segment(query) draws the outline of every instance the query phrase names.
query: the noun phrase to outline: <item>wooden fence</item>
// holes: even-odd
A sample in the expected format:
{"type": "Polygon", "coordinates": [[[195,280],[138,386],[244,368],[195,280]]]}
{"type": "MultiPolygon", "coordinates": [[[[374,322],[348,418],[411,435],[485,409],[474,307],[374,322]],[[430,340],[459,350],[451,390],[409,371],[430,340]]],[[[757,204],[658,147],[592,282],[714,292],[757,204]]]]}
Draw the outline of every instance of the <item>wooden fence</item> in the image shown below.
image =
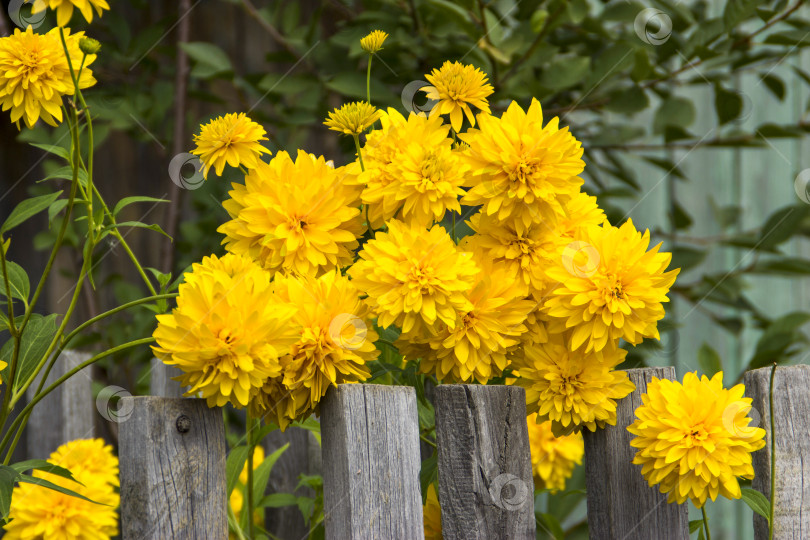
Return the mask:
{"type": "MultiPolygon", "coordinates": [[[[321,406],[325,530],[327,539],[424,538],[419,476],[421,461],[416,399],[414,388],[353,384],[330,389],[321,406]]],[[[227,538],[225,461],[227,454],[222,413],[206,406],[204,400],[149,396],[123,398],[118,408],[128,415],[119,421],[119,455],[121,466],[121,512],[123,539],[168,538],[227,538]]],[[[537,537],[524,389],[510,386],[442,385],[435,388],[435,401],[439,488],[443,533],[445,539],[533,539],[537,537]]],[[[631,460],[635,450],[629,446],[628,426],[651,377],[675,379],[674,367],[627,370],[637,389],[618,404],[616,425],[585,435],[588,524],[592,539],[689,539],[688,505],[666,504],[666,496],[649,487],[631,460]]],[[[775,382],[776,479],[775,539],[810,539],[810,365],[777,368],[775,382]]],[[[746,390],[767,434],[766,447],[754,454],[755,478],[753,488],[770,495],[770,442],[769,387],[770,367],[745,373],[746,390]]],[[[307,456],[308,438],[293,430],[275,436],[272,445],[298,440],[292,460],[273,485],[294,486],[299,473],[312,473],[307,456]]],[[[291,516],[298,510],[290,507],[285,526],[273,530],[280,538],[300,540],[306,529],[291,516]]],[[[757,540],[767,539],[767,522],[756,515],[753,523],[757,540]]]]}

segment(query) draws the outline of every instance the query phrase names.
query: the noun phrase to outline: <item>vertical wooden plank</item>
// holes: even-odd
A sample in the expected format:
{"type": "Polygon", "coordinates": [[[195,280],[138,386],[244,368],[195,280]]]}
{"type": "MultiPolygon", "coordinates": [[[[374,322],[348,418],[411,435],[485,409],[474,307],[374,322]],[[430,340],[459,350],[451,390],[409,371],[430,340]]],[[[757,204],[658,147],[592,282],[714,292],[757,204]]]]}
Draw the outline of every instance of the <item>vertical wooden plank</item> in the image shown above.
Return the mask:
{"type": "Polygon", "coordinates": [[[163,363],[160,359],[152,358],[151,362],[150,379],[151,396],[178,398],[183,396],[183,390],[181,384],[172,378],[179,376],[182,373],[180,369],[175,366],[170,366],[163,363]]]}
{"type": "MultiPolygon", "coordinates": [[[[264,438],[263,445],[267,456],[289,442],[289,446],[272,468],[268,483],[268,493],[294,493],[298,496],[314,496],[313,490],[303,487],[297,490],[300,474],[312,475],[321,473],[320,458],[320,446],[312,433],[302,428],[289,427],[285,432],[273,431],[264,438]]],[[[309,530],[299,509],[295,505],[278,508],[268,508],[265,513],[267,531],[281,540],[300,540],[307,537],[309,530]]]]}
{"type": "MultiPolygon", "coordinates": [[[[796,540],[810,538],[810,364],[776,368],[774,383],[775,452],[776,456],[775,479],[774,538],[781,540],[796,540]]],[[[759,426],[766,430],[766,446],[753,454],[753,464],[756,474],[751,486],[770,499],[771,465],[771,445],[769,391],[771,367],[746,372],[744,378],[747,396],[753,399],[752,407],[762,416],[759,426]]],[[[754,513],[754,533],[757,540],[768,539],[768,527],[765,519],[754,513]]]]}
{"type": "Polygon", "coordinates": [[[339,540],[392,538],[422,540],[424,536],[419,478],[420,464],[418,416],[414,388],[356,384],[347,384],[329,389],[321,405],[324,482],[324,505],[326,538],[339,540]]]}
{"type": "MultiPolygon", "coordinates": [[[[33,409],[26,430],[27,455],[29,459],[47,459],[60,445],[75,439],[94,438],[94,407],[90,374],[88,368],[67,380],[44,398],[33,409]]],[[[46,381],[46,387],[67,372],[90,358],[90,354],[78,351],[63,351],[51,370],[46,381]]],[[[39,377],[25,392],[29,401],[33,398],[39,382],[39,377]]]]}
{"type": "Polygon", "coordinates": [[[119,444],[121,494],[121,518],[123,539],[166,538],[194,538],[218,540],[228,537],[226,505],[226,450],[223,417],[220,408],[208,408],[204,400],[146,397],[123,397],[121,407],[131,411],[130,416],[120,424],[119,444]]]}
{"type": "Polygon", "coordinates": [[[667,504],[666,495],[659,492],[658,486],[650,487],[641,474],[641,467],[631,463],[637,450],[629,445],[633,437],[626,429],[635,419],[634,410],[642,404],[641,395],[646,392],[647,385],[653,377],[671,380],[675,378],[675,368],[670,367],[631,369],[627,370],[629,378],[636,386],[636,390],[617,403],[617,421],[615,426],[607,426],[594,432],[583,430],[585,445],[587,512],[590,538],[594,540],[620,538],[626,540],[688,540],[688,505],[667,504]]]}
{"type": "Polygon", "coordinates": [[[534,494],[526,414],[525,390],[519,386],[440,385],[435,388],[439,486],[439,499],[441,507],[443,537],[448,540],[459,539],[464,540],[535,539],[534,494]]]}

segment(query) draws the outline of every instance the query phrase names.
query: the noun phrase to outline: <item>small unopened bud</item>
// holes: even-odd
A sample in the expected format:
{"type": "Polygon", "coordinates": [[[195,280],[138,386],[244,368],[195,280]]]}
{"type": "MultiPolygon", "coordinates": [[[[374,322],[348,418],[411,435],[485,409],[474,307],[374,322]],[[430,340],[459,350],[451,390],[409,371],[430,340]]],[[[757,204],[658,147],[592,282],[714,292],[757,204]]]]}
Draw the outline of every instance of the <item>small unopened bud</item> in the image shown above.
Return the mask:
{"type": "Polygon", "coordinates": [[[82,52],[87,55],[92,55],[97,53],[101,48],[101,43],[97,40],[92,38],[86,37],[82,37],[79,41],[79,47],[82,52]]]}

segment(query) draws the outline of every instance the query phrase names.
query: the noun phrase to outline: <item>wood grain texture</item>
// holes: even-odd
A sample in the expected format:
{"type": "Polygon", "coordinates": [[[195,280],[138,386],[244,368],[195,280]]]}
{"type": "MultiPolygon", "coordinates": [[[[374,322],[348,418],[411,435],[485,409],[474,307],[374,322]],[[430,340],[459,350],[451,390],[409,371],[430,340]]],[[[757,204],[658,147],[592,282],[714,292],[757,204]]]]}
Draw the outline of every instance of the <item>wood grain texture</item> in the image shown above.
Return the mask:
{"type": "Polygon", "coordinates": [[[435,402],[438,455],[439,497],[441,508],[443,537],[448,540],[468,540],[535,539],[534,494],[526,414],[525,392],[523,388],[507,386],[453,385],[438,385],[435,390],[435,402]]]}
{"type": "Polygon", "coordinates": [[[151,395],[161,397],[180,398],[183,394],[183,389],[180,383],[172,378],[179,376],[183,372],[175,366],[166,365],[160,360],[153,357],[151,361],[150,382],[151,395]]]}
{"type": "MultiPolygon", "coordinates": [[[[297,489],[300,474],[310,475],[321,474],[320,445],[310,431],[301,428],[291,427],[284,432],[277,430],[267,435],[262,442],[267,456],[289,442],[289,446],[274,465],[269,478],[267,493],[293,493],[297,496],[314,496],[314,490],[304,487],[297,489]]],[[[281,540],[300,540],[307,537],[309,528],[304,521],[302,513],[296,505],[277,508],[268,508],[265,513],[265,529],[281,540]]]]}
{"type": "Polygon", "coordinates": [[[415,390],[411,387],[399,387],[357,384],[347,384],[330,388],[321,405],[322,442],[323,446],[324,506],[326,536],[327,540],[368,539],[424,539],[419,477],[420,467],[419,432],[415,390]]]}
{"type": "MultiPolygon", "coordinates": [[[[776,454],[774,539],[795,540],[810,538],[810,364],[776,368],[774,382],[774,406],[776,454]]],[[[769,392],[771,367],[746,372],[744,378],[747,396],[753,399],[752,406],[762,419],[758,425],[766,430],[766,446],[753,454],[753,465],[756,473],[751,487],[770,497],[770,478],[771,446],[769,392]]],[[[754,533],[757,540],[768,539],[768,527],[765,519],[754,513],[754,533]]],[[[756,417],[753,411],[748,416],[756,417]]]]}
{"type": "Polygon", "coordinates": [[[208,408],[204,400],[169,398],[148,396],[122,398],[122,409],[131,411],[130,416],[121,422],[119,433],[119,449],[121,492],[121,521],[124,540],[163,539],[223,539],[228,538],[226,506],[226,450],[223,417],[220,408],[208,408]],[[186,432],[179,431],[177,419],[183,416],[187,417],[186,432]]]}
{"type": "Polygon", "coordinates": [[[632,464],[636,449],[629,445],[634,436],[625,429],[635,420],[634,410],[642,404],[641,395],[646,392],[647,384],[654,377],[661,379],[675,379],[675,367],[627,369],[628,377],[636,386],[636,390],[617,403],[617,421],[615,426],[607,426],[594,432],[583,430],[585,446],[587,510],[590,538],[594,540],[608,539],[641,540],[688,540],[688,505],[667,504],[666,495],[659,492],[658,487],[650,487],[641,474],[641,466],[632,464]]]}
{"type": "MultiPolygon", "coordinates": [[[[92,392],[92,384],[89,368],[85,368],[67,380],[44,398],[33,409],[26,430],[27,458],[32,459],[47,459],[58,446],[72,440],[92,438],[95,434],[94,425],[95,407],[92,392]]],[[[56,361],[47,378],[45,388],[67,372],[90,358],[90,354],[77,351],[64,351],[56,361]]],[[[25,393],[29,401],[34,397],[40,378],[38,377],[25,393]]]]}

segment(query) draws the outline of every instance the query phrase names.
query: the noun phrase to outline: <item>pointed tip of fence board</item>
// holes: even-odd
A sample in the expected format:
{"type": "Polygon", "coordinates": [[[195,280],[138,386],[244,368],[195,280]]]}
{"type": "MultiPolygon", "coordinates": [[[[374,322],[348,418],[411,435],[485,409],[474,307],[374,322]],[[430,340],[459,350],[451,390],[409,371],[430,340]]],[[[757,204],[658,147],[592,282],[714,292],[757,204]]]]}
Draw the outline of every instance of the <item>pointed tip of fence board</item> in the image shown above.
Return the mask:
{"type": "Polygon", "coordinates": [[[223,417],[220,408],[208,408],[204,400],[168,398],[146,396],[122,398],[119,411],[125,411],[125,415],[120,417],[119,442],[122,528],[123,538],[228,538],[226,506],[226,452],[223,417]]]}
{"type": "Polygon", "coordinates": [[[630,379],[636,386],[636,390],[617,403],[617,421],[615,426],[607,426],[594,432],[584,429],[587,495],[587,512],[590,538],[596,540],[618,538],[629,540],[646,540],[654,538],[660,540],[688,540],[688,505],[667,504],[666,495],[659,492],[658,487],[650,487],[641,474],[641,467],[631,463],[636,451],[629,443],[633,436],[626,429],[635,419],[635,409],[642,405],[641,395],[646,392],[647,385],[653,377],[660,379],[675,379],[674,367],[626,369],[630,379]]]}
{"type": "Polygon", "coordinates": [[[526,412],[525,392],[523,388],[511,386],[439,385],[435,390],[439,480],[439,496],[441,508],[443,536],[446,540],[461,539],[499,540],[504,539],[535,539],[534,493],[526,412]]]}
{"type": "Polygon", "coordinates": [[[419,431],[415,393],[414,388],[359,384],[344,384],[329,389],[321,405],[324,490],[324,513],[327,539],[360,539],[385,538],[424,539],[419,477],[420,468],[419,431]]]}
{"type": "MultiPolygon", "coordinates": [[[[810,538],[810,365],[777,367],[774,379],[774,406],[776,455],[774,539],[795,540],[810,538]]],[[[766,446],[753,454],[753,464],[755,471],[752,487],[770,498],[770,482],[771,440],[769,394],[771,366],[746,372],[744,378],[747,396],[753,398],[752,407],[760,417],[759,426],[766,430],[766,446]]],[[[754,513],[754,531],[756,540],[768,539],[768,525],[766,520],[754,513]]]]}

